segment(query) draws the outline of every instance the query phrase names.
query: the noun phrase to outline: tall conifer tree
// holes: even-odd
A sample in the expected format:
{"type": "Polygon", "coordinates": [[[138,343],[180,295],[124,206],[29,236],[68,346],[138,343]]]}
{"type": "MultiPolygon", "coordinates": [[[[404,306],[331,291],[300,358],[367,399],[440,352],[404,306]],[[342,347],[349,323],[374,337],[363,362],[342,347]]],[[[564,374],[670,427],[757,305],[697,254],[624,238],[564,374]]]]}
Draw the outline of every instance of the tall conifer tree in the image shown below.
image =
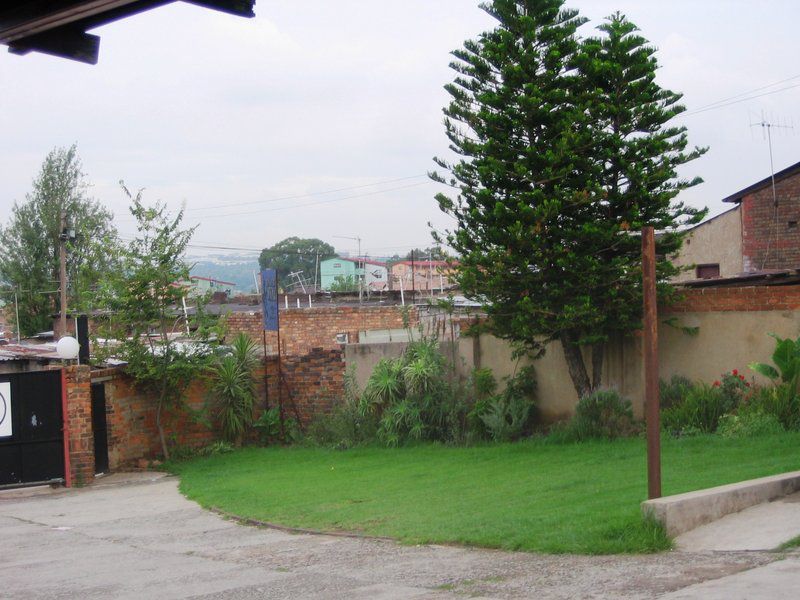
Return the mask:
{"type": "MultiPolygon", "coordinates": [[[[435,160],[452,177],[431,176],[456,188],[457,196],[437,195],[441,209],[455,218],[456,226],[444,236],[460,256],[459,282],[466,293],[484,299],[492,332],[539,356],[548,341],[560,340],[576,391],[582,396],[601,384],[603,345],[613,334],[630,332],[641,324],[641,300],[639,238],[633,233],[646,223],[668,232],[661,239],[661,252],[675,252],[681,243],[676,228],[685,222],[697,222],[703,213],[671,201],[679,191],[700,181],[677,179],[676,168],[704,152],[700,148],[687,153],[685,129],[665,124],[683,110],[678,95],[660,88],[654,81],[657,64],[652,51],[625,18],[615,14],[601,29],[602,37],[580,40],[576,31],[585,21],[573,10],[564,9],[562,0],[498,0],[482,6],[499,24],[454,52],[456,79],[446,87],[452,100],[444,110],[446,132],[459,161],[435,160]],[[588,373],[581,347],[592,346],[592,378],[588,373]]],[[[660,290],[665,299],[671,293],[665,279],[676,270],[664,257],[659,262],[660,290]]]]}

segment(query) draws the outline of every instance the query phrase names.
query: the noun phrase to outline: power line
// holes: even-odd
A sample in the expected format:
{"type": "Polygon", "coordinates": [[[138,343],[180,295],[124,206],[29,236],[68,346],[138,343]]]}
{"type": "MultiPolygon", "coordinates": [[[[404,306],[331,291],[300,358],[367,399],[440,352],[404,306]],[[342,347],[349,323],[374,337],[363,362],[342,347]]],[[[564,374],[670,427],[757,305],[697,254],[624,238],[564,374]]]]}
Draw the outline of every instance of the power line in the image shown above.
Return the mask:
{"type": "Polygon", "coordinates": [[[242,216],[300,208],[329,204],[346,200],[372,196],[395,191],[417,187],[436,182],[430,181],[427,181],[418,183],[365,193],[342,197],[333,199],[301,204],[293,204],[288,206],[266,209],[258,209],[258,210],[210,215],[205,215],[205,218],[221,218],[235,216],[242,216]]]}
{"type": "Polygon", "coordinates": [[[800,87],[800,83],[794,85],[746,97],[719,104],[715,104],[704,108],[686,112],[677,115],[677,117],[686,116],[690,116],[733,105],[766,96],[800,87]]]}
{"type": "MultiPolygon", "coordinates": [[[[275,250],[268,248],[261,249],[252,247],[233,246],[225,244],[224,242],[197,242],[187,244],[187,248],[198,249],[209,249],[261,253],[263,252],[274,255],[292,255],[313,257],[318,256],[334,256],[336,253],[320,253],[313,251],[300,252],[288,250],[275,250]]],[[[423,246],[430,245],[430,241],[420,243],[381,247],[373,247],[371,251],[379,250],[396,249],[414,249],[423,246]]],[[[125,237],[120,237],[120,241],[129,242],[133,241],[133,238],[125,237]]]]}
{"type": "Polygon", "coordinates": [[[713,106],[719,104],[747,95],[770,88],[780,84],[800,78],[800,74],[756,88],[710,103],[697,108],[690,112],[694,113],[702,110],[709,109],[713,106]]]}
{"type": "MultiPolygon", "coordinates": [[[[197,216],[193,217],[199,219],[211,219],[240,216],[287,210],[322,205],[334,203],[346,200],[368,197],[430,184],[436,182],[429,180],[427,181],[370,192],[362,194],[356,194],[332,199],[300,204],[293,204],[286,206],[248,211],[197,216]]],[[[122,222],[134,222],[134,218],[118,219],[122,222]]]]}
{"type": "Polygon", "coordinates": [[[304,198],[357,189],[361,189],[369,187],[424,177],[428,174],[418,174],[415,175],[380,181],[372,183],[327,190],[261,200],[250,201],[246,202],[237,202],[208,206],[192,208],[186,208],[187,211],[205,210],[217,208],[225,208],[237,206],[243,206],[267,203],[304,198]]]}

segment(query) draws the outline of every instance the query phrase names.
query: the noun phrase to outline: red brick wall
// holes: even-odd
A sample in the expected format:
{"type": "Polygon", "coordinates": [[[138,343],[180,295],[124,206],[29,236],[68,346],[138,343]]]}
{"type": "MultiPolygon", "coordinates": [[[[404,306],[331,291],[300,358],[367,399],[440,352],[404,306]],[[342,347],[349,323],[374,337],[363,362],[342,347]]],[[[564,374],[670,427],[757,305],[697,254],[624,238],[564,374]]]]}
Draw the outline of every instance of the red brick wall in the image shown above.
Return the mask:
{"type": "MultiPolygon", "coordinates": [[[[111,470],[138,466],[139,459],[154,459],[162,454],[156,423],[156,400],[136,388],[132,379],[126,375],[121,368],[92,372],[94,381],[110,376],[112,379],[102,382],[105,387],[109,464],[111,470]]],[[[215,439],[215,434],[210,428],[192,418],[190,411],[172,411],[165,412],[163,421],[168,443],[194,447],[206,445],[215,439]]],[[[205,407],[206,391],[202,381],[197,381],[188,390],[186,405],[195,412],[205,407]]]]}
{"type": "Polygon", "coordinates": [[[784,286],[716,287],[688,289],[684,292],[685,300],[672,306],[664,308],[664,312],[699,312],[795,310],[800,308],[800,285],[784,286]]]}
{"type": "MultiPolygon", "coordinates": [[[[301,422],[306,425],[318,417],[330,414],[334,406],[341,402],[344,392],[343,384],[345,371],[345,365],[342,351],[338,349],[330,350],[315,348],[303,356],[284,358],[282,368],[288,392],[284,397],[284,401],[287,415],[295,417],[293,407],[297,409],[301,422]]],[[[273,360],[270,368],[276,367],[277,361],[273,360]]]]}
{"type": "Polygon", "coordinates": [[[67,409],[66,416],[69,445],[70,473],[72,486],[81,486],[92,482],[94,478],[95,467],[94,452],[94,439],[92,425],[90,378],[90,368],[86,366],[73,366],[64,368],[64,383],[66,390],[67,409]]]}
{"type": "MultiPolygon", "coordinates": [[[[102,382],[105,387],[109,454],[109,466],[112,471],[130,467],[137,467],[142,459],[161,458],[162,452],[155,420],[156,400],[136,388],[133,381],[121,368],[92,371],[93,380],[111,378],[102,382]]],[[[282,362],[283,386],[281,391],[285,417],[299,416],[302,425],[307,425],[316,417],[329,413],[343,396],[343,380],[345,367],[341,350],[316,348],[301,356],[284,357],[282,362]]],[[[218,430],[192,418],[192,411],[199,412],[207,408],[207,383],[199,379],[188,390],[186,404],[191,411],[182,410],[167,412],[164,419],[166,436],[170,445],[201,447],[218,439],[218,430]]],[[[267,359],[266,368],[269,384],[269,402],[271,406],[278,406],[278,363],[275,355],[267,359]]],[[[256,370],[256,417],[260,414],[267,402],[264,391],[264,366],[256,370]]],[[[90,471],[94,469],[93,439],[89,437],[90,471]]],[[[88,433],[91,437],[91,405],[88,399],[88,411],[88,433]]],[[[85,393],[88,398],[90,393],[87,380],[85,393]]],[[[78,439],[84,440],[85,436],[81,434],[78,439]]]]}
{"type": "MultiPolygon", "coordinates": [[[[300,356],[310,352],[312,348],[320,348],[328,350],[338,349],[339,345],[336,341],[336,334],[347,333],[351,343],[358,341],[358,330],[399,329],[403,327],[402,310],[400,306],[365,306],[363,307],[323,307],[292,309],[282,309],[279,314],[280,318],[282,353],[288,356],[300,356]]],[[[246,332],[261,348],[263,327],[261,311],[251,313],[232,313],[226,317],[228,339],[240,332],[246,332]]],[[[267,332],[267,354],[277,354],[277,332],[267,332]]],[[[411,310],[410,317],[412,326],[417,322],[416,311],[411,310]]]]}
{"type": "Polygon", "coordinates": [[[800,172],[776,183],[776,195],[778,202],[777,213],[774,205],[771,186],[745,196],[742,202],[742,226],[744,271],[757,271],[765,269],[783,269],[800,267],[800,172]],[[791,221],[798,223],[792,228],[787,224],[791,221]]]}

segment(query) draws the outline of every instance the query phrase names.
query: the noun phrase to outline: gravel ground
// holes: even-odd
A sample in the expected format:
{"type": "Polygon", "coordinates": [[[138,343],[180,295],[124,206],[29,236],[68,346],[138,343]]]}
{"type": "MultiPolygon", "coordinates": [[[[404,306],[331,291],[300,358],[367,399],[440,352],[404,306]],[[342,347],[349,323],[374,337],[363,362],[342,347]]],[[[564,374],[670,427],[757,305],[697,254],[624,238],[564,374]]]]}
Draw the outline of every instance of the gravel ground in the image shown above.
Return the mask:
{"type": "Polygon", "coordinates": [[[606,556],[543,555],[445,546],[405,546],[390,541],[293,533],[241,525],[199,508],[178,493],[176,479],[147,477],[44,495],[15,494],[0,496],[0,573],[2,598],[195,598],[236,599],[259,598],[436,598],[473,597],[498,598],[652,598],[696,584],[749,570],[783,558],[781,554],[762,552],[673,552],[654,555],[606,556]]]}

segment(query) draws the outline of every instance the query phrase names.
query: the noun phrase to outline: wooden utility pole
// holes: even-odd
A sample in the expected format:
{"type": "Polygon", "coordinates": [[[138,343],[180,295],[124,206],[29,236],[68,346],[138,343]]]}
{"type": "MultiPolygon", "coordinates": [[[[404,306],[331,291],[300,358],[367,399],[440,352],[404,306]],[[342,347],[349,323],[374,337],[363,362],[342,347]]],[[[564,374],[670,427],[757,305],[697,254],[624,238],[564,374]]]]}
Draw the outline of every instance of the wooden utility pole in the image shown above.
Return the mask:
{"type": "Polygon", "coordinates": [[[656,262],[654,231],[652,226],[644,226],[642,230],[643,305],[643,339],[646,429],[647,435],[648,499],[661,498],[660,415],[658,377],[658,342],[657,319],[656,276],[655,266],[656,262]]]}
{"type": "Polygon", "coordinates": [[[59,253],[59,264],[60,268],[59,277],[60,299],[60,329],[59,338],[67,334],[66,324],[67,306],[67,278],[66,255],[66,243],[67,237],[66,212],[62,209],[60,213],[59,253]]]}

